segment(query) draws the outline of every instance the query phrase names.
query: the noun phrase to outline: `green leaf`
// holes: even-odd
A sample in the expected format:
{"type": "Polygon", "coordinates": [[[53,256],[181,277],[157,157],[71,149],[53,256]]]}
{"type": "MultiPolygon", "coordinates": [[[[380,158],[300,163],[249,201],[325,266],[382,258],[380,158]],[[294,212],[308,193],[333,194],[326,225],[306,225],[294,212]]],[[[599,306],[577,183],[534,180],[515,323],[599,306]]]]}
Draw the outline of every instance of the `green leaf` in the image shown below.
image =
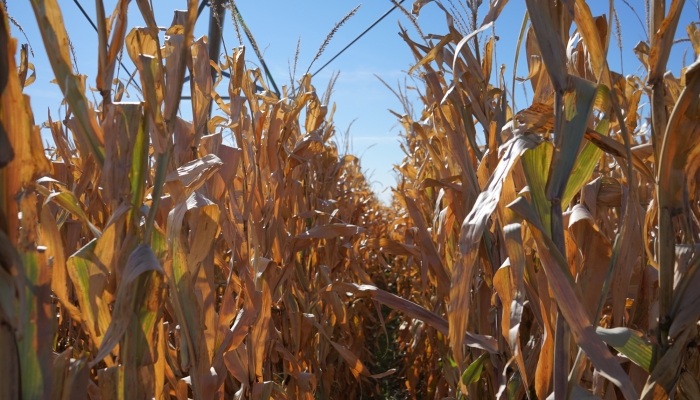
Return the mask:
{"type": "Polygon", "coordinates": [[[152,202],[148,214],[146,222],[145,235],[146,238],[151,237],[159,204],[165,181],[168,161],[172,152],[172,146],[168,146],[165,153],[159,154],[156,158],[156,168],[154,180],[154,185],[152,193],[151,192],[152,202]]]}
{"type": "Polygon", "coordinates": [[[537,212],[540,220],[548,235],[551,236],[551,208],[550,203],[546,198],[545,191],[546,185],[549,175],[549,168],[551,163],[553,151],[553,145],[549,142],[545,142],[539,146],[524,153],[521,158],[521,162],[523,169],[530,191],[531,198],[537,212]]]}
{"type": "Polygon", "coordinates": [[[162,263],[164,262],[167,255],[167,245],[165,236],[162,232],[155,228],[151,236],[151,247],[157,259],[162,263]]]}
{"type": "Polygon", "coordinates": [[[132,211],[131,209],[129,218],[130,222],[128,226],[137,227],[140,220],[139,212],[138,211],[143,202],[144,190],[144,186],[146,179],[148,164],[148,160],[149,138],[147,128],[147,115],[141,115],[138,131],[135,139],[134,148],[132,155],[131,171],[130,175],[131,197],[132,211]]]}
{"type": "Polygon", "coordinates": [[[606,343],[617,350],[646,371],[649,372],[651,367],[653,350],[652,345],[644,341],[638,333],[628,328],[621,327],[609,329],[598,327],[596,329],[597,335],[606,343]]]}
{"type": "Polygon", "coordinates": [[[449,363],[452,368],[456,368],[457,367],[457,363],[454,361],[453,357],[451,357],[448,353],[447,357],[446,357],[449,363]]]}
{"type": "Polygon", "coordinates": [[[485,352],[469,365],[462,375],[461,379],[463,384],[466,386],[477,382],[480,378],[483,369],[484,363],[489,354],[485,352]]]}
{"type": "MultiPolygon", "coordinates": [[[[77,198],[72,192],[67,191],[63,192],[56,192],[48,194],[44,204],[47,204],[50,200],[67,210],[82,222],[85,223],[96,238],[101,238],[102,232],[91,223],[81,207],[77,198]]],[[[41,185],[35,185],[38,187],[41,185]]]]}
{"type": "MultiPolygon", "coordinates": [[[[572,169],[570,177],[566,187],[562,201],[563,208],[572,201],[571,200],[581,189],[585,184],[589,182],[592,174],[601,157],[602,151],[594,143],[587,142],[579,154],[575,164],[572,169]]],[[[605,136],[608,131],[610,123],[609,118],[606,117],[597,124],[595,131],[605,136]]]]}
{"type": "Polygon", "coordinates": [[[26,317],[22,322],[22,334],[18,339],[17,347],[19,358],[21,380],[22,398],[27,399],[38,399],[43,398],[51,381],[52,351],[51,343],[55,332],[54,306],[51,304],[50,271],[45,263],[44,257],[31,249],[22,255],[22,261],[25,268],[26,286],[27,292],[33,294],[25,298],[27,312],[26,317]]]}
{"type": "Polygon", "coordinates": [[[576,160],[596,98],[597,84],[574,76],[569,76],[569,84],[572,90],[564,94],[564,113],[563,132],[557,132],[556,145],[552,158],[546,190],[547,198],[563,200],[565,190],[576,160]]]}
{"type": "Polygon", "coordinates": [[[102,342],[103,336],[109,324],[110,316],[109,311],[106,304],[101,301],[101,296],[106,278],[106,272],[102,270],[93,262],[95,250],[97,246],[97,239],[94,239],[67,259],[67,266],[69,277],[73,283],[82,315],[84,328],[90,333],[90,337],[96,347],[99,348],[102,342]]]}

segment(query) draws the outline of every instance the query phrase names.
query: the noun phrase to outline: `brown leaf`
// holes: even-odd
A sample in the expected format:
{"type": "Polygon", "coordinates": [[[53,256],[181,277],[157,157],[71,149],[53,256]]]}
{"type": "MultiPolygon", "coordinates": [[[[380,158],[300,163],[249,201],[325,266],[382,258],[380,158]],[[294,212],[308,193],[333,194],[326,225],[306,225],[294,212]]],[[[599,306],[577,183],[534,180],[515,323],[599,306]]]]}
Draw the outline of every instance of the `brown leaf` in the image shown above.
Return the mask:
{"type": "MultiPolygon", "coordinates": [[[[447,321],[437,315],[414,303],[382,290],[370,285],[364,285],[340,282],[334,282],[331,286],[327,286],[325,290],[331,290],[341,292],[349,292],[368,295],[373,299],[391,308],[405,313],[409,316],[423,321],[443,334],[448,334],[448,325],[447,321]]],[[[466,336],[462,342],[465,345],[482,349],[494,353],[498,350],[495,339],[489,336],[480,335],[466,332],[466,336]]]]}
{"type": "Polygon", "coordinates": [[[573,287],[574,283],[568,269],[565,258],[559,252],[550,238],[546,235],[536,215],[524,198],[520,197],[508,206],[527,221],[531,232],[537,244],[537,249],[543,266],[547,274],[547,278],[555,299],[560,310],[569,325],[577,344],[582,348],[595,367],[608,379],[620,388],[626,398],[631,400],[638,397],[629,378],[624,372],[595,331],[573,287]]]}
{"type": "Polygon", "coordinates": [[[192,193],[198,189],[212,176],[220,169],[223,163],[215,154],[207,154],[201,158],[190,162],[177,169],[166,176],[165,182],[173,200],[176,204],[185,201],[192,193]]]}

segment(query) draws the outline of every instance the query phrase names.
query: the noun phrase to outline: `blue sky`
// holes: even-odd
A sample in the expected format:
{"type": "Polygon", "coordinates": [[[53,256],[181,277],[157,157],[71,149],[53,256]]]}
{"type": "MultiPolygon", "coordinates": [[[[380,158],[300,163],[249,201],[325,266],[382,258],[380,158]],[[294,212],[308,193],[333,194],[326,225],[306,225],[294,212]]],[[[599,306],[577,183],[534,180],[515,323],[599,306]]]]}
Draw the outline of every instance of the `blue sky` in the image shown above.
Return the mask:
{"type": "MultiPolygon", "coordinates": [[[[313,79],[319,95],[323,92],[332,73],[341,70],[332,99],[337,105],[335,123],[340,136],[353,120],[351,135],[354,153],[362,156],[362,165],[372,180],[374,189],[383,201],[390,201],[391,192],[388,188],[394,184],[393,165],[400,163],[403,156],[398,144],[399,127],[389,109],[402,113],[401,105],[394,96],[374,75],[378,75],[393,86],[402,81],[414,59],[408,47],[398,35],[398,20],[414,39],[418,37],[411,24],[397,9],[313,79]]],[[[328,33],[337,21],[360,3],[356,0],[238,0],[237,5],[254,36],[278,85],[289,84],[288,61],[293,60],[298,37],[301,43],[297,78],[305,71],[328,33]]],[[[29,59],[36,67],[37,81],[24,92],[31,97],[32,106],[38,123],[46,119],[46,110],[50,109],[53,117],[57,117],[62,96],[57,86],[49,83],[53,76],[29,1],[8,0],[8,11],[24,29],[35,54],[29,59]]],[[[88,75],[88,83],[93,86],[97,65],[97,35],[72,0],[59,0],[68,32],[75,48],[80,73],[88,75]]],[[[505,77],[510,80],[516,42],[525,11],[524,0],[510,0],[495,25],[496,34],[501,39],[497,41],[494,66],[507,65],[505,77]]],[[[370,0],[363,3],[356,15],[340,29],[311,71],[316,70],[392,6],[390,0],[370,0]]],[[[631,49],[647,37],[636,16],[622,0],[616,0],[615,4],[622,28],[624,74],[634,73],[640,65],[631,49]]],[[[446,34],[445,14],[434,4],[427,4],[421,12],[418,21],[424,33],[446,34]]],[[[169,26],[175,8],[186,9],[184,0],[172,1],[152,0],[157,23],[162,26],[169,26]]],[[[694,54],[688,42],[682,42],[674,46],[668,68],[678,77],[687,48],[686,65],[694,62],[694,54]]],[[[695,0],[687,0],[675,38],[686,38],[685,27],[691,22],[699,19],[695,0]]],[[[238,43],[228,12],[224,28],[224,41],[229,51],[238,43]]],[[[145,25],[136,4],[132,2],[129,9],[128,28],[145,25]]],[[[613,38],[609,54],[611,69],[620,72],[620,53],[613,38]]],[[[608,14],[608,1],[591,0],[592,15],[608,14]]],[[[208,8],[195,27],[195,37],[206,35],[208,27],[208,8]]],[[[95,1],[79,0],[87,13],[95,20],[95,1]]],[[[641,19],[645,20],[643,0],[628,0],[637,10],[641,19]]],[[[520,109],[524,104],[522,87],[516,86],[516,101],[520,109]]],[[[518,73],[519,77],[527,74],[523,48],[518,73]]],[[[252,68],[257,61],[244,37],[244,42],[248,47],[247,58],[252,68]]],[[[105,0],[105,9],[109,15],[117,0],[105,0]]],[[[20,32],[13,26],[13,34],[22,44],[26,41],[20,32]]],[[[479,15],[479,22],[487,10],[489,0],[485,0],[479,15]]],[[[187,106],[180,109],[185,119],[192,115],[187,106]]],[[[126,55],[123,61],[132,72],[134,68],[126,55]]],[[[406,0],[403,5],[410,10],[412,0],[406,0]]],[[[451,1],[460,10],[459,0],[451,1]]],[[[444,0],[445,6],[450,7],[450,1],[444,0]]]]}

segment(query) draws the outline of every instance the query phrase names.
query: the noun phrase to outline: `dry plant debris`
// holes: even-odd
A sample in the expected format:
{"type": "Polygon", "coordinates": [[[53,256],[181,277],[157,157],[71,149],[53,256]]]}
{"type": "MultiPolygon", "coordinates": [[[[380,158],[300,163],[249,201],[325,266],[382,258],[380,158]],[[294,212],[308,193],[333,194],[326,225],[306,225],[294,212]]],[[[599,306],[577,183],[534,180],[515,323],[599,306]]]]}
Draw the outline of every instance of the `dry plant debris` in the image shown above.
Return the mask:
{"type": "MultiPolygon", "coordinates": [[[[493,1],[480,26],[476,17],[481,0],[459,5],[416,0],[411,10],[416,16],[423,7],[440,7],[447,15],[447,35],[420,35],[421,45],[400,30],[417,62],[408,73],[416,79],[422,110],[415,118],[404,87],[395,91],[406,110],[399,117],[405,151],[391,205],[383,205],[374,195],[357,159],[337,144],[329,96],[318,96],[308,73],[278,95],[267,89],[261,70],[246,68],[243,45],[213,67],[230,72],[231,80],[212,80],[206,37],[193,38],[197,1],[188,0],[188,11],[177,11],[163,41],[148,1],[135,1],[148,26],[127,31],[128,0],[120,0],[108,19],[101,0],[97,2],[100,47],[95,85],[102,101],[94,105],[86,95],[87,78],[76,72],[57,0],[31,0],[56,82],[65,96],[66,114],[60,122],[47,117],[54,145],[45,149],[26,88],[35,80],[34,67],[11,34],[5,5],[0,6],[0,392],[2,399],[292,399],[296,398],[561,399],[695,399],[700,391],[700,352],[697,347],[700,312],[700,237],[698,183],[700,159],[700,63],[694,63],[674,77],[666,68],[684,1],[649,0],[648,30],[653,36],[633,49],[645,68],[640,74],[624,76],[611,70],[607,62],[613,22],[609,16],[593,16],[586,1],[528,0],[518,46],[524,43],[529,75],[518,79],[533,90],[531,102],[517,112],[502,70],[492,62],[496,44],[492,28],[508,1],[493,1]],[[141,102],[123,102],[127,85],[114,75],[123,48],[136,66],[141,102]],[[185,75],[190,74],[192,122],[178,115],[185,75]],[[230,100],[223,100],[213,89],[225,83],[230,100]],[[211,101],[226,115],[209,118],[211,101]],[[642,99],[649,99],[649,112],[641,110],[642,99]],[[639,122],[649,117],[649,135],[639,122]]],[[[696,56],[700,55],[700,36],[694,23],[686,29],[696,56]]]]}

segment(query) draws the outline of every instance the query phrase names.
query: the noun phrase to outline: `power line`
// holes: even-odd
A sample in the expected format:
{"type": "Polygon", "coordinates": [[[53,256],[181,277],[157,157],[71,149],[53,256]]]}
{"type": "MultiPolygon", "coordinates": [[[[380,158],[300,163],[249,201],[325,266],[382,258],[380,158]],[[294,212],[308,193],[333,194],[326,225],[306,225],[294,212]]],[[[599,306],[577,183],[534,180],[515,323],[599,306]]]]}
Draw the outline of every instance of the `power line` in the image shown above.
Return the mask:
{"type": "MultiPolygon", "coordinates": [[[[368,27],[323,65],[311,76],[316,75],[337,58],[380,22],[406,0],[398,0],[396,4],[383,14],[368,27]]],[[[83,15],[88,21],[96,32],[98,32],[98,28],[83,8],[78,0],[73,0],[83,15]]],[[[267,75],[277,92],[279,93],[272,77],[263,59],[260,59],[261,63],[267,75]]],[[[212,6],[208,0],[202,0],[198,9],[197,19],[200,16],[205,6],[212,6]]],[[[236,6],[235,11],[240,22],[244,24],[241,15],[236,6]]],[[[127,74],[131,75],[131,73],[124,65],[121,61],[118,61],[127,74]]],[[[141,89],[135,81],[130,82],[136,86],[139,91],[141,91],[141,89]]],[[[226,76],[228,74],[222,71],[222,75],[226,76]]],[[[185,80],[186,81],[190,79],[189,75],[185,80]]],[[[187,96],[183,96],[182,99],[187,99],[187,96]]],[[[247,30],[244,29],[247,37],[247,30]]]]}
{"type": "MultiPolygon", "coordinates": [[[[99,33],[97,26],[95,24],[86,12],[81,5],[78,0],[73,0],[81,12],[88,21],[91,24],[95,31],[99,33]]],[[[132,75],[130,71],[126,68],[122,61],[120,59],[119,63],[126,73],[130,76],[132,75]]],[[[130,79],[131,84],[135,86],[141,93],[142,91],[139,85],[135,81],[131,80],[130,79]]]]}
{"type": "MultiPolygon", "coordinates": [[[[356,42],[363,36],[373,28],[393,11],[406,0],[400,0],[394,3],[396,4],[388,10],[355,38],[315,72],[312,77],[316,75],[356,42]]],[[[274,82],[263,60],[261,59],[261,63],[268,77],[274,86],[274,82]]],[[[235,11],[240,18],[239,20],[243,23],[240,13],[236,7],[235,11]]],[[[222,71],[222,75],[229,77],[231,76],[224,71],[222,71]]],[[[183,96],[182,99],[192,99],[188,96],[183,96]]],[[[262,90],[262,88],[256,85],[257,90],[262,90]]],[[[189,75],[185,80],[186,81],[190,79],[189,75]]],[[[228,99],[228,97],[222,97],[222,99],[228,99]]],[[[203,0],[205,3],[207,0],[203,0]]],[[[247,30],[244,30],[247,34],[247,30]]]]}
{"type": "MultiPolygon", "coordinates": [[[[209,52],[211,61],[218,62],[218,52],[220,45],[223,25],[219,25],[224,18],[222,16],[226,8],[223,4],[223,0],[202,0],[198,10],[198,18],[205,6],[209,6],[213,10],[212,6],[216,7],[217,10],[215,14],[219,17],[218,21],[214,18],[214,14],[210,14],[210,23],[209,40],[210,47],[209,52]],[[216,32],[217,25],[220,29],[216,32]]],[[[240,23],[249,42],[253,43],[253,39],[248,28],[243,19],[242,15],[234,3],[231,10],[235,19],[240,23]]],[[[280,93],[278,88],[261,54],[255,53],[258,58],[266,75],[270,82],[274,90],[275,94],[279,97],[280,93]]],[[[224,77],[230,78],[230,75],[224,71],[220,71],[224,77]]],[[[185,77],[185,82],[189,81],[191,78],[189,75],[185,77]]],[[[260,91],[264,89],[256,85],[256,89],[260,91]]],[[[183,96],[182,99],[190,99],[190,96],[183,96]]]]}
{"type": "Polygon", "coordinates": [[[316,75],[345,51],[361,38],[363,36],[380,22],[401,4],[406,0],[401,0],[397,2],[396,1],[395,5],[386,12],[348,44],[327,62],[316,71],[312,76],[312,77],[316,75]]]}
{"type": "Polygon", "coordinates": [[[92,20],[88,15],[79,2],[80,1],[74,0],[74,2],[80,10],[84,16],[92,26],[97,33],[98,29],[97,27],[92,20]]]}
{"type": "MultiPolygon", "coordinates": [[[[220,48],[223,36],[223,25],[221,24],[226,9],[223,5],[223,0],[213,0],[213,5],[211,0],[202,0],[198,10],[198,19],[206,6],[210,6],[209,35],[209,47],[208,49],[210,60],[218,63],[220,48]]],[[[220,72],[223,77],[230,78],[230,74],[224,70],[219,71],[212,67],[212,80],[214,80],[216,74],[220,72]]],[[[181,100],[192,100],[191,96],[181,96],[181,100]]],[[[187,75],[184,79],[184,83],[191,80],[191,75],[187,75]]],[[[261,87],[256,85],[256,90],[263,91],[261,87]]],[[[266,68],[266,73],[273,82],[268,70],[266,68]]],[[[212,109],[213,99],[210,103],[210,114],[212,109]]],[[[223,96],[220,98],[228,100],[228,96],[223,96]]],[[[236,8],[233,12],[238,12],[236,8]]]]}
{"type": "MultiPolygon", "coordinates": [[[[274,90],[276,95],[280,98],[280,92],[261,54],[260,55],[256,50],[256,54],[274,90]]],[[[236,14],[234,17],[238,20],[241,25],[246,36],[251,44],[253,44],[253,39],[247,26],[246,25],[244,20],[235,3],[233,3],[233,10],[236,14]]]]}
{"type": "Polygon", "coordinates": [[[198,6],[197,20],[201,14],[206,6],[209,5],[209,1],[207,0],[202,0],[199,7],[198,6]]]}

